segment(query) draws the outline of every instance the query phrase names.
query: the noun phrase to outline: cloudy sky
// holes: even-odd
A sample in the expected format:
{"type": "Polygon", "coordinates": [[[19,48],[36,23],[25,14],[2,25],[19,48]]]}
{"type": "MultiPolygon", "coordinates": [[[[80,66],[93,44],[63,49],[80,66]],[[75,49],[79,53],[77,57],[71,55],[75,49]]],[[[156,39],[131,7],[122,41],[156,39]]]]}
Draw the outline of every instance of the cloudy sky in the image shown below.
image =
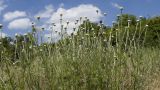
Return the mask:
{"type": "Polygon", "coordinates": [[[64,21],[68,21],[70,22],[70,26],[68,26],[69,30],[74,27],[76,27],[74,24],[77,18],[82,17],[88,17],[91,21],[96,22],[102,19],[105,20],[105,24],[110,25],[113,20],[115,20],[115,16],[120,13],[119,9],[122,5],[125,8],[123,13],[128,13],[140,16],[150,17],[160,15],[160,11],[159,7],[160,3],[160,0],[0,0],[0,23],[3,24],[3,36],[7,35],[13,37],[15,33],[23,34],[31,31],[31,22],[37,22],[35,18],[37,16],[41,16],[41,18],[42,18],[40,22],[38,22],[40,26],[45,27],[46,29],[45,35],[47,36],[49,32],[50,31],[46,31],[49,29],[48,25],[51,23],[55,23],[57,24],[56,29],[59,30],[60,24],[59,26],[59,21],[60,17],[59,14],[63,14],[64,16],[63,17],[64,21]],[[97,16],[96,10],[99,10],[99,14],[97,16]],[[103,13],[107,13],[106,17],[103,16],[103,13]]]}

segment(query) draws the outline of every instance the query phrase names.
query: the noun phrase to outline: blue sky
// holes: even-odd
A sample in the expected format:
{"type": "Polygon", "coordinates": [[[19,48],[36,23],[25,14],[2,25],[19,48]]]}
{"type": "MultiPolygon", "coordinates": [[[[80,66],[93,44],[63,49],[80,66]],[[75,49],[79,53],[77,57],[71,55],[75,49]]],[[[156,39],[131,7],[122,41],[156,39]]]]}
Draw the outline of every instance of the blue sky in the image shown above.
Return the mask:
{"type": "MultiPolygon", "coordinates": [[[[42,20],[41,25],[47,28],[48,25],[45,24],[47,23],[53,19],[56,19],[56,13],[59,13],[60,11],[65,12],[71,12],[67,14],[70,20],[73,20],[71,19],[75,17],[71,14],[73,13],[72,12],[76,14],[81,14],[83,15],[84,14],[92,17],[93,16],[92,20],[95,21],[102,19],[106,22],[104,23],[110,25],[113,20],[115,20],[116,15],[120,13],[118,7],[122,6],[126,9],[124,9],[124,13],[135,14],[133,15],[149,17],[156,16],[160,15],[160,11],[159,7],[160,3],[160,0],[0,0],[0,23],[2,23],[4,27],[3,30],[3,34],[5,34],[9,36],[13,36],[16,32],[17,33],[23,34],[29,31],[29,24],[26,24],[36,20],[34,20],[34,19],[36,15],[39,15],[43,17],[42,20]],[[99,9],[101,14],[102,15],[97,16],[93,15],[93,12],[91,15],[91,10],[92,12],[96,9],[99,9]],[[104,14],[102,13],[107,13],[107,16],[105,17],[101,16],[104,14]],[[78,9],[80,13],[75,13],[78,12],[78,9]],[[87,7],[90,7],[88,10],[87,7]],[[19,26],[24,26],[24,28],[22,27],[19,26]],[[14,14],[16,15],[18,16],[14,16],[14,14]]],[[[77,16],[79,15],[75,16],[76,17],[79,17],[77,16]]]]}

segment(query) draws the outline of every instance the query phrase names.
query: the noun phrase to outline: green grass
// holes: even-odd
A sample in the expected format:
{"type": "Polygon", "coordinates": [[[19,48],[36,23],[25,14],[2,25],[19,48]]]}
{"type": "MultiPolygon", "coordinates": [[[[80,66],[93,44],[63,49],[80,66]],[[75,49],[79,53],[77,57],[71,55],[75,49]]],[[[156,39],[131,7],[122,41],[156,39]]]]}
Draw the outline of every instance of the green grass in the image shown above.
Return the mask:
{"type": "Polygon", "coordinates": [[[3,89],[9,90],[13,89],[18,90],[29,90],[33,89],[36,90],[43,89],[41,90],[47,89],[45,90],[52,89],[56,90],[63,89],[71,90],[69,89],[75,90],[80,89],[82,90],[87,89],[91,90],[95,89],[95,90],[99,89],[104,90],[118,90],[116,89],[136,90],[150,88],[149,86],[155,78],[159,75],[160,63],[160,50],[157,48],[142,48],[138,49],[130,48],[129,50],[125,51],[115,47],[102,47],[98,41],[97,45],[92,43],[92,47],[83,45],[76,45],[75,48],[73,43],[62,46],[57,44],[56,48],[52,48],[53,50],[50,49],[49,46],[43,47],[36,47],[30,50],[24,50],[24,52],[20,52],[20,57],[18,61],[14,63],[7,59],[7,56],[1,63],[1,68],[0,73],[1,81],[0,88],[3,89]],[[29,54],[28,56],[27,51],[29,54]]]}

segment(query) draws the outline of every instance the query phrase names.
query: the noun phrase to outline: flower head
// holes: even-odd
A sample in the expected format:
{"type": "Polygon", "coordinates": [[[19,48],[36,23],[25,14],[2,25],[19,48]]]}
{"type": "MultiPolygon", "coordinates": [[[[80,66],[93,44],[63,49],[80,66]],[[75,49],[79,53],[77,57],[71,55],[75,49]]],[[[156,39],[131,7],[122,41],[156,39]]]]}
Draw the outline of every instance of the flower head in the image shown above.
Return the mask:
{"type": "Polygon", "coordinates": [[[37,20],[40,20],[40,16],[37,16],[37,20]]]}
{"type": "Polygon", "coordinates": [[[0,29],[2,29],[3,25],[1,23],[0,25],[0,29]]]}

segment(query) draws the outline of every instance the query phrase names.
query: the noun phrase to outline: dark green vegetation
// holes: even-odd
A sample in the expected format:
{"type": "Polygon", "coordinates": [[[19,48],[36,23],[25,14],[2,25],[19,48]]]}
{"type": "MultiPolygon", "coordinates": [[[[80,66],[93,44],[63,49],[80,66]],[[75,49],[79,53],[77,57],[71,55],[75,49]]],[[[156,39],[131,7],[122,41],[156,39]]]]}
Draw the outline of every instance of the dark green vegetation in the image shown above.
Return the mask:
{"type": "Polygon", "coordinates": [[[17,36],[15,41],[8,37],[1,39],[0,52],[0,89],[13,90],[78,90],[153,90],[160,87],[156,85],[160,84],[159,80],[160,70],[160,41],[160,17],[156,17],[148,19],[141,17],[138,21],[136,16],[125,14],[117,17],[117,21],[110,27],[104,26],[102,20],[99,24],[92,23],[87,19],[77,28],[78,32],[77,35],[73,34],[61,40],[56,43],[47,43],[37,46],[34,36],[34,34],[29,34],[25,36],[17,36]],[[14,44],[10,44],[11,40],[14,44]]]}

